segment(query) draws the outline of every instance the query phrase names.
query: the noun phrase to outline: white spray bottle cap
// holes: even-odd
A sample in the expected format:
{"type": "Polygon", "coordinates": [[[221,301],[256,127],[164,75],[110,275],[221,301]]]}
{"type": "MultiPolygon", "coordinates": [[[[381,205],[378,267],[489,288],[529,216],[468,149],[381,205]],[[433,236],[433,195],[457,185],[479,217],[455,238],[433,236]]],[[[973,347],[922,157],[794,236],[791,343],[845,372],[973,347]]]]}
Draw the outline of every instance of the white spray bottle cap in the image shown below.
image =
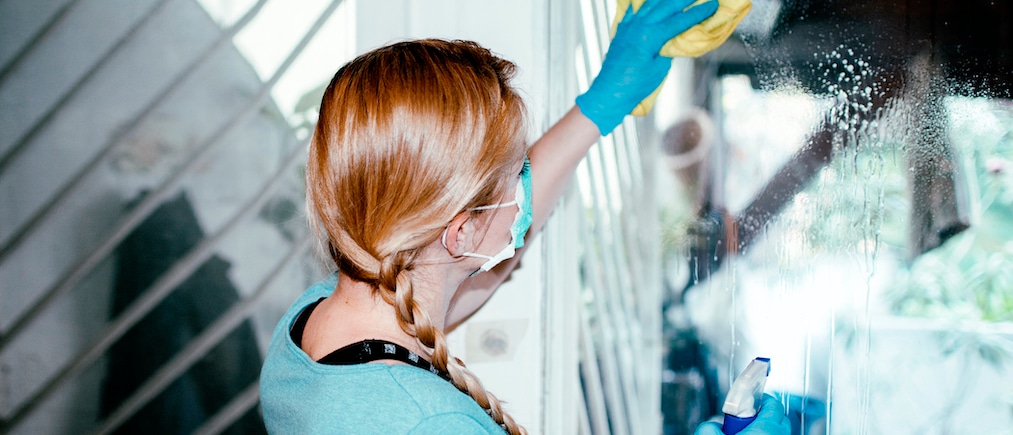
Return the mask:
{"type": "Polygon", "coordinates": [[[770,359],[759,357],[749,363],[732,385],[724,403],[722,410],[725,414],[725,418],[722,430],[725,435],[732,435],[738,432],[754,420],[759,408],[766,380],[770,370],[770,359]]]}

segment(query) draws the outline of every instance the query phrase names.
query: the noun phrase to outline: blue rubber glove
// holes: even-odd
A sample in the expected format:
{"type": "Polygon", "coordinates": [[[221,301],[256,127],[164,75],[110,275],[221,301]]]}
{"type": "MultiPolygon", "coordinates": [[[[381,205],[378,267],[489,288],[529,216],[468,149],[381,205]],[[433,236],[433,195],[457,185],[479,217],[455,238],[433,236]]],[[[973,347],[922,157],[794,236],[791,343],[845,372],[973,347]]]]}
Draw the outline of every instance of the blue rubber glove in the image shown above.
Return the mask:
{"type": "MultiPolygon", "coordinates": [[[[791,435],[791,425],[789,419],[786,417],[784,408],[779,401],[769,394],[764,394],[761,404],[761,408],[757,415],[757,418],[737,434],[740,435],[791,435]]],[[[721,428],[721,424],[714,422],[705,422],[698,426],[694,435],[723,435],[721,428]]]]}
{"type": "Polygon", "coordinates": [[[631,5],[618,26],[598,75],[585,93],[577,97],[576,102],[582,113],[597,125],[602,135],[610,133],[637,105],[660,85],[671,66],[671,58],[660,55],[661,48],[668,41],[714,14],[718,8],[718,1],[712,0],[683,11],[696,0],[646,0],[635,14],[631,5]]]}

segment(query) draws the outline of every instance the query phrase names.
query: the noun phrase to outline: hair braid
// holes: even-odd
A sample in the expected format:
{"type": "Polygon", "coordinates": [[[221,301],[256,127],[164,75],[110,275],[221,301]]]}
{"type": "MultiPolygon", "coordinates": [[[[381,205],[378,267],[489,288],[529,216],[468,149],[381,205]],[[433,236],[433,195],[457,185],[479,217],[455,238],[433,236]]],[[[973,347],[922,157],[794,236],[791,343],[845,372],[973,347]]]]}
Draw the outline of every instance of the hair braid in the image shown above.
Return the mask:
{"type": "MultiPolygon", "coordinates": [[[[455,385],[460,390],[470,396],[485,409],[492,419],[496,422],[510,435],[526,435],[527,431],[521,426],[507,413],[502,409],[501,402],[494,394],[486,390],[479,379],[471,372],[459,358],[449,357],[450,362],[445,369],[449,373],[455,385]]],[[[445,341],[445,337],[440,333],[441,340],[445,341]]]]}
{"type": "Polygon", "coordinates": [[[445,333],[432,324],[430,315],[413,301],[413,287],[409,277],[411,269],[405,268],[398,270],[384,268],[381,272],[381,277],[385,283],[393,283],[393,288],[381,283],[381,291],[385,300],[393,296],[393,304],[398,315],[398,322],[405,332],[415,337],[420,346],[428,353],[432,364],[439,370],[449,373],[453,384],[461,391],[474,399],[487,413],[492,419],[511,435],[527,434],[526,430],[515,422],[502,408],[500,400],[493,394],[485,389],[481,382],[465,365],[459,358],[450,356],[445,333]],[[391,274],[396,273],[395,277],[391,278],[391,274]]]}

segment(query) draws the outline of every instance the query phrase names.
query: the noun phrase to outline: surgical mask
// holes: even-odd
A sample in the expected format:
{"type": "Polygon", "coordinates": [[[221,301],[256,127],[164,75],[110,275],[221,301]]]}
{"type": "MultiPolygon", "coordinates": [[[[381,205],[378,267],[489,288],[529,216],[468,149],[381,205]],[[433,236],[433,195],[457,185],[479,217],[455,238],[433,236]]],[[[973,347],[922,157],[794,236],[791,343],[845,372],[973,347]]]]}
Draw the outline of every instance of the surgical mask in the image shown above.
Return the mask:
{"type": "MultiPolygon", "coordinates": [[[[494,255],[490,256],[471,252],[463,252],[462,256],[482,258],[487,260],[476,273],[483,271],[488,271],[505,260],[512,258],[516,250],[524,246],[524,237],[533,220],[532,211],[531,194],[532,188],[530,172],[530,163],[526,156],[520,175],[520,179],[517,186],[514,200],[510,202],[478,207],[469,210],[485,210],[501,208],[517,205],[518,209],[510,229],[511,235],[511,240],[504,248],[494,255]]],[[[442,244],[446,249],[446,237],[447,231],[445,230],[442,237],[442,244]]]]}

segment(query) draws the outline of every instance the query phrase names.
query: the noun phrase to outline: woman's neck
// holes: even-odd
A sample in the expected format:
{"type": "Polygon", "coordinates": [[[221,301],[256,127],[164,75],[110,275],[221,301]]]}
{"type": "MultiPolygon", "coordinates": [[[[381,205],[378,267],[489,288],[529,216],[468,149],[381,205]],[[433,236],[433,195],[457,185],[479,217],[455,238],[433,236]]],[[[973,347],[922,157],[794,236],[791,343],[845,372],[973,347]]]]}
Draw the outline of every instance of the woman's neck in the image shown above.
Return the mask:
{"type": "MultiPolygon", "coordinates": [[[[333,294],[320,303],[309,318],[303,335],[302,348],[312,359],[317,360],[337,349],[356,342],[368,339],[380,339],[399,344],[420,355],[427,355],[415,337],[405,332],[399,324],[397,310],[385,301],[370,284],[341,275],[333,294]]],[[[433,298],[438,294],[443,294],[442,290],[434,290],[431,284],[421,280],[413,279],[413,300],[418,308],[428,313],[434,327],[443,330],[446,313],[446,305],[441,298],[433,298]]]]}

